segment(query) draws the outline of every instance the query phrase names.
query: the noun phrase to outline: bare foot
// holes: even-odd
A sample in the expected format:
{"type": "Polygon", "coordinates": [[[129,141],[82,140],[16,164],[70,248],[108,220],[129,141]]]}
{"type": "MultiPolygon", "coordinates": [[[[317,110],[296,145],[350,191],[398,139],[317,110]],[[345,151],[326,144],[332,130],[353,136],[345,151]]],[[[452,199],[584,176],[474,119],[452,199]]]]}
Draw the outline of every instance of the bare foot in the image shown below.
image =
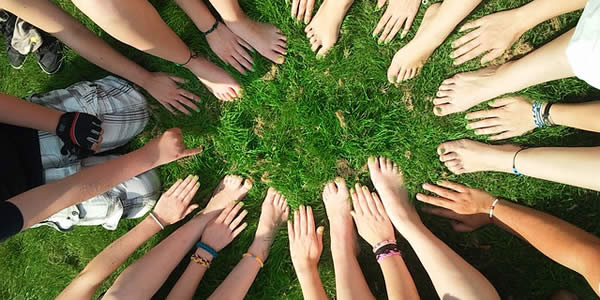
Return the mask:
{"type": "Polygon", "coordinates": [[[202,57],[198,57],[191,60],[186,67],[195,74],[198,78],[207,88],[211,92],[220,100],[227,101],[232,101],[236,98],[240,97],[241,86],[228,73],[211,62],[202,57]]]}
{"type": "Polygon", "coordinates": [[[403,175],[399,168],[394,162],[387,158],[383,157],[370,157],[368,161],[368,165],[370,176],[374,186],[381,198],[383,204],[391,219],[414,222],[420,222],[420,218],[415,208],[408,198],[408,193],[404,185],[404,180],[403,175]]]}
{"type": "Polygon", "coordinates": [[[452,77],[443,81],[438,91],[434,100],[434,114],[438,116],[442,116],[465,111],[474,106],[484,101],[500,96],[502,92],[498,90],[504,85],[495,81],[495,75],[499,67],[487,67],[475,71],[456,74],[452,77]]]}
{"type": "Polygon", "coordinates": [[[346,13],[352,4],[354,0],[325,0],[320,7],[314,18],[305,29],[306,34],[310,41],[312,51],[317,53],[317,58],[322,58],[335,44],[337,42],[341,25],[346,13]]]}
{"type": "Polygon", "coordinates": [[[280,226],[288,220],[289,212],[289,207],[286,198],[274,188],[270,187],[262,204],[258,227],[255,235],[255,239],[249,250],[249,252],[255,255],[261,255],[262,260],[266,260],[276,232],[280,226]]]}
{"type": "MultiPolygon", "coordinates": [[[[356,232],[354,228],[352,217],[350,214],[352,208],[349,191],[343,178],[337,177],[334,181],[326,183],[322,194],[325,207],[330,226],[330,232],[332,240],[332,248],[334,243],[333,240],[336,239],[346,245],[351,245],[354,250],[354,255],[358,255],[359,249],[356,232]]],[[[347,247],[342,251],[346,251],[347,247]]]]}
{"type": "Polygon", "coordinates": [[[437,150],[441,160],[452,173],[459,174],[483,171],[492,171],[512,173],[512,161],[515,154],[520,148],[515,145],[490,145],[466,139],[452,141],[441,144],[437,150]]]}
{"type": "Polygon", "coordinates": [[[430,6],[425,13],[423,20],[413,40],[412,40],[395,54],[387,73],[389,83],[396,83],[414,78],[419,73],[425,62],[443,41],[435,34],[431,34],[432,21],[436,15],[440,5],[438,2],[430,6]]]}
{"type": "Polygon", "coordinates": [[[208,213],[215,211],[220,211],[229,205],[239,201],[244,198],[247,193],[253,186],[253,182],[249,179],[244,179],[243,177],[234,175],[226,175],[217,187],[203,212],[208,213]]]}
{"type": "Polygon", "coordinates": [[[227,26],[231,29],[231,31],[248,43],[253,48],[259,52],[263,56],[275,63],[280,64],[284,63],[285,59],[284,55],[287,53],[286,42],[287,38],[281,33],[280,29],[270,24],[256,22],[246,17],[234,22],[227,22],[227,26]]]}

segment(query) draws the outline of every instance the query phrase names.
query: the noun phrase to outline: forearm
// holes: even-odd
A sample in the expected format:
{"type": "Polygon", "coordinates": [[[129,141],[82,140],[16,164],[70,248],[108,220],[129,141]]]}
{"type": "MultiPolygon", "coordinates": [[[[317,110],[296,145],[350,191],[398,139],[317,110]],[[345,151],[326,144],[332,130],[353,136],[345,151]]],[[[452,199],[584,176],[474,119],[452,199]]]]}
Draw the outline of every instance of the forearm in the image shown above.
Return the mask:
{"type": "Polygon", "coordinates": [[[600,274],[598,270],[600,266],[600,239],[595,236],[584,231],[569,223],[548,214],[507,201],[500,201],[495,208],[494,217],[498,219],[520,235],[534,247],[553,260],[583,275],[595,291],[600,295],[600,274]]]}
{"type": "Polygon", "coordinates": [[[84,26],[83,24],[49,1],[43,0],[4,0],[0,5],[4,8],[35,26],[55,36],[83,57],[93,63],[106,70],[129,80],[145,88],[146,81],[150,79],[150,73],[116,51],[100,38],[84,26]]]}
{"type": "Polygon", "coordinates": [[[190,262],[184,272],[175,285],[172,289],[167,297],[167,300],[171,300],[192,299],[197,288],[207,269],[203,266],[194,262],[190,262]]]}
{"type": "Polygon", "coordinates": [[[148,159],[146,147],[135,151],[104,163],[88,168],[84,168],[77,173],[58,181],[43,185],[16,196],[8,200],[18,207],[23,217],[24,223],[24,229],[36,224],[50,216],[67,207],[80,203],[104,192],[124,181],[158,166],[158,162],[148,159]]]}
{"type": "Polygon", "coordinates": [[[419,295],[413,280],[408,270],[402,257],[400,256],[392,256],[383,259],[380,264],[384,277],[387,292],[389,300],[408,299],[419,299],[419,295]]]}
{"type": "Polygon", "coordinates": [[[166,280],[171,272],[181,260],[182,258],[199,239],[206,226],[213,216],[207,215],[201,215],[194,218],[178,229],[159,244],[127,268],[117,279],[106,295],[107,299],[150,299],[162,285],[166,280]]]}
{"type": "Polygon", "coordinates": [[[296,273],[302,290],[304,300],[323,300],[328,299],[324,289],[319,275],[317,266],[313,266],[302,270],[296,269],[296,273]]]}
{"type": "Polygon", "coordinates": [[[40,130],[52,133],[55,133],[58,122],[63,112],[54,109],[39,105],[5,94],[0,94],[0,123],[40,130]]]}
{"type": "Polygon", "coordinates": [[[112,243],[93,259],[56,299],[91,299],[102,282],[112,273],[124,263],[135,250],[161,229],[157,223],[148,217],[146,217],[131,230],[112,243]]]}
{"type": "Polygon", "coordinates": [[[206,6],[202,0],[176,0],[176,2],[192,20],[199,30],[205,32],[209,30],[213,25],[216,21],[216,19],[209,10],[206,6]]]}
{"type": "Polygon", "coordinates": [[[524,32],[549,19],[576,10],[583,9],[587,2],[587,0],[573,0],[569,1],[557,0],[534,0],[521,7],[514,9],[516,16],[514,20],[521,23],[522,28],[524,32]]]}
{"type": "Polygon", "coordinates": [[[444,0],[441,4],[435,16],[435,21],[438,25],[434,26],[424,27],[423,30],[427,30],[425,36],[437,44],[441,44],[455,29],[457,25],[467,17],[471,12],[474,9],[480,4],[482,0],[444,0]],[[444,30],[439,31],[439,28],[444,28],[444,30]]]}
{"type": "Polygon", "coordinates": [[[412,247],[429,275],[440,298],[442,299],[450,295],[459,299],[500,299],[495,289],[487,279],[483,275],[429,231],[422,223],[414,224],[407,226],[402,224],[402,220],[393,220],[394,225],[399,229],[401,234],[405,237],[412,247]]]}
{"type": "Polygon", "coordinates": [[[550,109],[550,118],[555,124],[589,131],[596,132],[600,132],[600,121],[597,116],[600,115],[600,100],[591,102],[576,104],[554,104],[550,109]]]}
{"type": "MultiPolygon", "coordinates": [[[[241,260],[226,278],[211,295],[209,299],[216,299],[243,300],[261,268],[260,264],[252,257],[247,257],[243,257],[241,260]]],[[[260,256],[264,263],[265,262],[269,252],[269,248],[264,245],[255,238],[254,242],[249,248],[248,253],[260,256]]]]}
{"type": "MultiPolygon", "coordinates": [[[[540,148],[531,148],[520,151],[515,160],[515,166],[518,171],[523,174],[529,176],[584,188],[600,191],[600,182],[598,179],[598,171],[600,168],[600,160],[598,160],[600,153],[600,147],[544,147],[540,148]]],[[[510,169],[506,171],[512,172],[510,169]]]]}

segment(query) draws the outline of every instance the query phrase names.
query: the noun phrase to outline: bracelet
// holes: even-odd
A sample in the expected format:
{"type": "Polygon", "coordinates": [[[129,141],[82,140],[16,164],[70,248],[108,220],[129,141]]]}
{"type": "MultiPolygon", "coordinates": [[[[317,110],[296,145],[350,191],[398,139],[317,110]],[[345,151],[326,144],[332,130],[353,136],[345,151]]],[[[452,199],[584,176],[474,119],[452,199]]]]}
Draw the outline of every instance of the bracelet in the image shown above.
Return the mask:
{"type": "Polygon", "coordinates": [[[190,260],[195,263],[199,264],[207,268],[207,269],[210,268],[211,263],[210,262],[208,259],[201,257],[195,254],[190,257],[190,260]]]}
{"type": "Polygon", "coordinates": [[[542,115],[543,121],[545,126],[553,126],[554,124],[550,117],[550,109],[553,104],[554,103],[547,103],[545,107],[542,115]]]}
{"type": "Polygon", "coordinates": [[[490,207],[489,214],[489,218],[492,219],[493,219],[493,214],[495,207],[499,201],[501,199],[497,198],[493,201],[493,202],[490,207]]]}
{"type": "Polygon", "coordinates": [[[516,152],[513,157],[513,162],[512,169],[514,174],[518,176],[525,176],[519,172],[518,171],[515,164],[517,155],[522,151],[528,148],[524,147],[523,147],[516,152]]]}
{"type": "Polygon", "coordinates": [[[196,247],[204,250],[208,252],[213,258],[214,259],[218,256],[218,252],[208,245],[199,241],[199,242],[196,243],[196,247]]]}
{"type": "Polygon", "coordinates": [[[158,219],[153,213],[154,212],[150,212],[149,216],[160,226],[161,230],[164,230],[165,228],[158,219]]]}
{"type": "Polygon", "coordinates": [[[199,55],[191,50],[190,51],[190,56],[186,62],[182,64],[175,64],[182,67],[186,65],[193,59],[198,57],[199,55]]]}
{"type": "Polygon", "coordinates": [[[402,255],[401,251],[397,250],[390,250],[377,256],[376,259],[378,263],[381,263],[382,260],[388,257],[395,256],[400,256],[402,255]]]}
{"type": "Polygon", "coordinates": [[[538,100],[536,100],[532,105],[532,111],[533,115],[534,123],[536,127],[540,128],[544,126],[544,122],[543,117],[541,110],[544,103],[538,100]]]}
{"type": "Polygon", "coordinates": [[[262,269],[264,267],[264,263],[262,259],[259,257],[255,255],[248,252],[246,253],[243,254],[244,259],[246,257],[251,257],[255,259],[259,264],[262,269]]]}
{"type": "Polygon", "coordinates": [[[373,253],[375,253],[381,248],[384,246],[392,244],[396,244],[396,240],[384,240],[384,241],[377,243],[373,248],[373,253]]]}
{"type": "Polygon", "coordinates": [[[218,27],[219,23],[220,23],[218,19],[216,19],[215,22],[212,27],[205,32],[200,31],[202,32],[201,33],[205,36],[213,32],[218,27]]]}

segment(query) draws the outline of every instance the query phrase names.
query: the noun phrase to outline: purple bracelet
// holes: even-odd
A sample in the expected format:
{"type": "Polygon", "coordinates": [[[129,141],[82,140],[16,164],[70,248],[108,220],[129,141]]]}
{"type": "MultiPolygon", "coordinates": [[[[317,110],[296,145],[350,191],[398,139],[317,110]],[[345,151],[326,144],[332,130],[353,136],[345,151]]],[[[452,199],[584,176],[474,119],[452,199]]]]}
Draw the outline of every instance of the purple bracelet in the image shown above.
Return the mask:
{"type": "Polygon", "coordinates": [[[380,262],[385,258],[393,256],[400,256],[403,254],[399,251],[395,250],[389,250],[377,256],[376,259],[378,263],[382,263],[380,262]]]}

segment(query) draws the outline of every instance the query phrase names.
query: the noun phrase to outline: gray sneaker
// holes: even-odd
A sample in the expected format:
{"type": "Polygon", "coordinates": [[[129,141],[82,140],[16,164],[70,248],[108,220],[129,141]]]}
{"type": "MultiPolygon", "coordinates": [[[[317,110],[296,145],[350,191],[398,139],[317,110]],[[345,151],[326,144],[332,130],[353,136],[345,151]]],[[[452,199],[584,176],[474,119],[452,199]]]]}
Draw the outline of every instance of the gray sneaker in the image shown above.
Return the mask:
{"type": "Polygon", "coordinates": [[[42,33],[43,39],[42,45],[35,53],[39,65],[43,72],[47,74],[52,74],[56,73],[61,68],[62,62],[64,58],[63,51],[63,45],[61,42],[51,35],[42,33]]]}

